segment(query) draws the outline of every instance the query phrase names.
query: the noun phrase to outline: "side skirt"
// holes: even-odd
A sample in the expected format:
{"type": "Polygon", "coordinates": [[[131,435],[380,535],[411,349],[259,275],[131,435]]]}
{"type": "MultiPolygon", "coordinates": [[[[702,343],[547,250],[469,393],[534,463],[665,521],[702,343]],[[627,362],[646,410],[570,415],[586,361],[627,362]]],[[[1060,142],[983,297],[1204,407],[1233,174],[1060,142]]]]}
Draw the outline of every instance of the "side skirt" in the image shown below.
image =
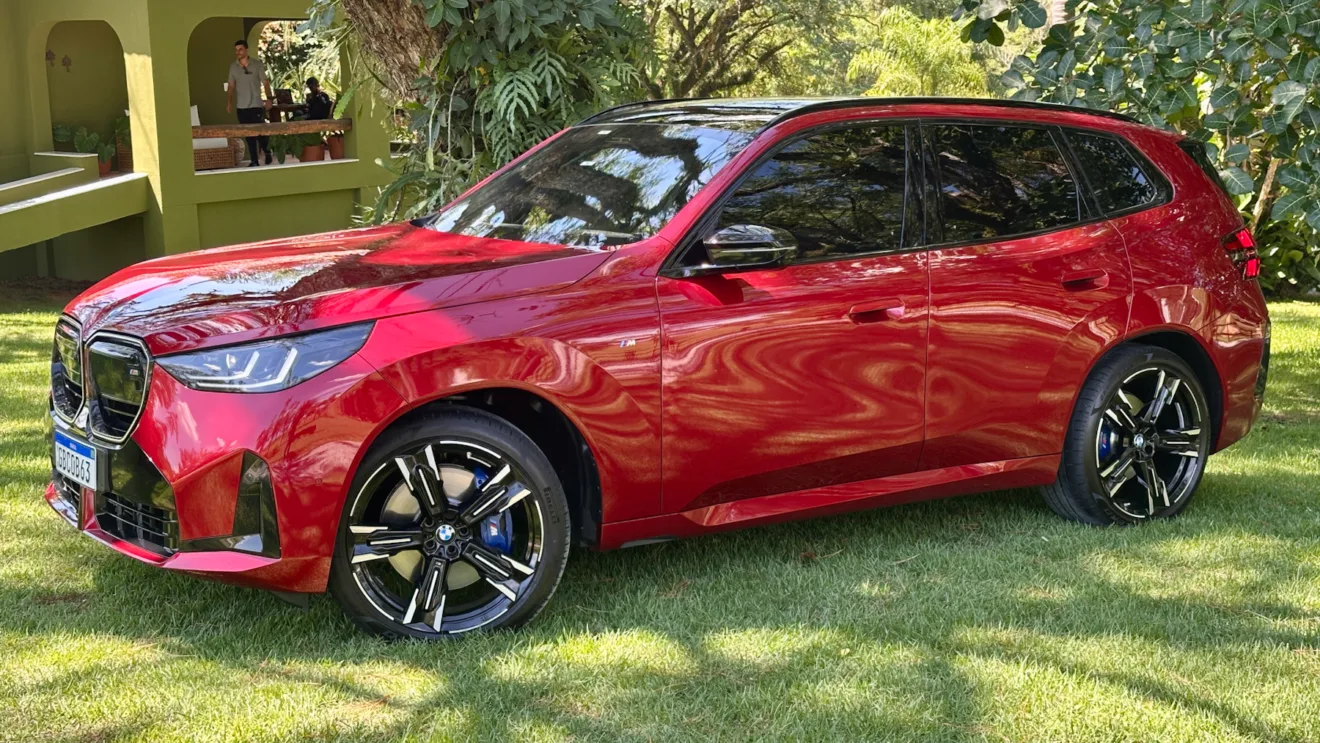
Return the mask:
{"type": "Polygon", "coordinates": [[[711,506],[678,513],[602,525],[599,550],[609,550],[640,541],[687,537],[740,528],[989,491],[1050,484],[1056,480],[1061,454],[1050,455],[942,468],[808,490],[765,496],[711,506]]]}

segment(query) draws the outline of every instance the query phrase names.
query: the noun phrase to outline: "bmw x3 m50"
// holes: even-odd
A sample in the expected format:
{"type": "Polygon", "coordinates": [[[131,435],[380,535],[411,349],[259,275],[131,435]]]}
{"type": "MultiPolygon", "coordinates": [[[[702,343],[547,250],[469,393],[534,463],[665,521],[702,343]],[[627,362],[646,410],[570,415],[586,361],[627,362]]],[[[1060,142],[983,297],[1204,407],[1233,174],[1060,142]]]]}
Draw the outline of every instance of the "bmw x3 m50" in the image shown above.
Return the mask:
{"type": "Polygon", "coordinates": [[[1198,144],[1115,115],[1048,105],[930,99],[681,101],[638,104],[610,110],[548,139],[431,217],[409,223],[170,256],[121,270],[72,301],[55,329],[51,398],[53,479],[45,499],[79,530],[122,553],[160,568],[293,595],[330,591],[359,627],[387,636],[428,638],[528,622],[550,600],[572,546],[607,549],[791,519],[1003,488],[1037,486],[1057,513],[1088,525],[1130,524],[1177,515],[1189,504],[1211,455],[1245,436],[1262,405],[1269,354],[1269,326],[1253,240],[1198,144]]]}

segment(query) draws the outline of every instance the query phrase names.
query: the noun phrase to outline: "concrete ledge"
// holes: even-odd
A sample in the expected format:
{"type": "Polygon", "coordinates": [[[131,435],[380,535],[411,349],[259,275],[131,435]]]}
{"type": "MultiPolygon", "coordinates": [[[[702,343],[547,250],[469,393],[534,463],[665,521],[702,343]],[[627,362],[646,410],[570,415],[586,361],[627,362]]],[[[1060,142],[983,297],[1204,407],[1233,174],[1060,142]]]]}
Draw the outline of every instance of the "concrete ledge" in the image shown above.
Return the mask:
{"type": "Polygon", "coordinates": [[[47,194],[76,186],[91,180],[82,168],[65,168],[0,185],[0,207],[26,201],[47,194]]]}
{"type": "Polygon", "coordinates": [[[146,212],[149,202],[147,174],[128,174],[62,189],[0,207],[0,253],[146,212]]]}
{"type": "Polygon", "coordinates": [[[52,152],[37,152],[28,156],[29,172],[35,175],[47,173],[68,168],[78,168],[88,172],[91,181],[99,178],[98,155],[86,153],[52,152]]]}

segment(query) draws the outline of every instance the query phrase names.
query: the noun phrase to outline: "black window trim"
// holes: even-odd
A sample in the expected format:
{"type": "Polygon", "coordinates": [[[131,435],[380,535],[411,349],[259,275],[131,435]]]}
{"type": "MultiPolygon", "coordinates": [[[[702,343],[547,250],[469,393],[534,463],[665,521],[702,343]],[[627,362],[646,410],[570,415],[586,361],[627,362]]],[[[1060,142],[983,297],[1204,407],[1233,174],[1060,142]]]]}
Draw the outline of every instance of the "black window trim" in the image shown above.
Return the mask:
{"type": "Polygon", "coordinates": [[[1063,125],[990,117],[929,117],[880,116],[825,123],[788,135],[748,165],[709,208],[679,240],[661,265],[658,275],[670,278],[684,278],[681,260],[720,217],[726,204],[746,180],[762,165],[796,142],[814,135],[835,130],[873,126],[901,126],[905,129],[909,186],[921,216],[921,235],[916,242],[909,244],[907,237],[909,203],[905,203],[903,246],[899,248],[833,257],[827,256],[790,264],[801,265],[931,250],[966,247],[1002,241],[1026,239],[1085,226],[1165,206],[1173,202],[1176,196],[1174,186],[1142,150],[1123,136],[1110,131],[1071,124],[1063,125]],[[936,124],[988,125],[1049,130],[1078,188],[1080,220],[1031,232],[960,242],[943,242],[943,217],[939,194],[938,161],[932,150],[925,126],[936,124]],[[1162,199],[1106,214],[1099,209],[1098,202],[1067,136],[1069,131],[1117,139],[1137,161],[1143,172],[1161,187],[1162,199]],[[927,179],[933,173],[934,183],[927,179]]]}
{"type": "Polygon", "coordinates": [[[1104,218],[1112,219],[1167,205],[1174,200],[1174,188],[1172,184],[1159,168],[1134,144],[1125,137],[1108,131],[1091,129],[1075,126],[1064,126],[1060,128],[1066,143],[1066,156],[1076,164],[1076,169],[1086,184],[1087,193],[1094,206],[1094,213],[1103,215],[1104,218]],[[1070,137],[1071,133],[1106,138],[1117,141],[1134,160],[1141,171],[1156,187],[1159,194],[1155,200],[1106,213],[1100,206],[1094,190],[1077,156],[1070,137]]]}
{"type": "Polygon", "coordinates": [[[940,242],[933,242],[925,246],[926,249],[948,249],[1030,238],[1079,227],[1108,219],[1092,206],[1093,196],[1087,183],[1080,175],[1080,169],[1059,125],[1007,119],[954,117],[922,117],[919,122],[922,130],[923,149],[929,162],[928,169],[936,178],[935,193],[928,200],[927,208],[937,224],[940,242]],[[938,196],[941,178],[938,161],[931,147],[931,139],[926,132],[926,126],[950,124],[975,126],[979,125],[1047,130],[1076,185],[1078,197],[1078,220],[1029,232],[994,236],[975,240],[952,242],[943,242],[944,220],[942,210],[942,201],[938,196]]]}
{"type": "Polygon", "coordinates": [[[748,165],[707,210],[679,240],[661,265],[658,275],[670,278],[686,278],[681,261],[718,221],[728,203],[741,187],[760,167],[797,142],[820,134],[850,129],[882,127],[904,129],[906,164],[903,228],[900,247],[838,256],[827,256],[791,262],[792,266],[853,260],[925,250],[928,223],[923,162],[920,150],[913,152],[914,141],[921,142],[920,119],[915,117],[869,117],[822,124],[795,132],[785,137],[748,165]],[[921,230],[914,243],[909,245],[907,232],[912,224],[909,214],[913,208],[923,217],[916,224],[921,230]]]}

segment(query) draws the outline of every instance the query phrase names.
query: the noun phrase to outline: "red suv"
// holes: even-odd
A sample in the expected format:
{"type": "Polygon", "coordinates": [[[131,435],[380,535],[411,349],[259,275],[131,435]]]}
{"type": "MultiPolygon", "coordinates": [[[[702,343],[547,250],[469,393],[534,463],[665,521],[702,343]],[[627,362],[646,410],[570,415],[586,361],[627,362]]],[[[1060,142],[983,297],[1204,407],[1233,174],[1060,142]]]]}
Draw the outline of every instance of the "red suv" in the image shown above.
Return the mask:
{"type": "Polygon", "coordinates": [[[294,601],[328,589],[360,627],[383,635],[427,638],[527,622],[549,601],[573,543],[604,550],[746,526],[994,489],[1039,486],[1052,509],[1086,525],[1128,524],[1176,515],[1188,505],[1210,455],[1245,436],[1262,404],[1270,333],[1252,239],[1198,144],[1112,114],[999,100],[685,100],[631,105],[605,112],[551,138],[431,217],[416,222],[167,257],[124,269],[74,300],[55,330],[52,395],[54,478],[45,498],[80,530],[120,552],[161,568],[279,592],[294,601]]]}

